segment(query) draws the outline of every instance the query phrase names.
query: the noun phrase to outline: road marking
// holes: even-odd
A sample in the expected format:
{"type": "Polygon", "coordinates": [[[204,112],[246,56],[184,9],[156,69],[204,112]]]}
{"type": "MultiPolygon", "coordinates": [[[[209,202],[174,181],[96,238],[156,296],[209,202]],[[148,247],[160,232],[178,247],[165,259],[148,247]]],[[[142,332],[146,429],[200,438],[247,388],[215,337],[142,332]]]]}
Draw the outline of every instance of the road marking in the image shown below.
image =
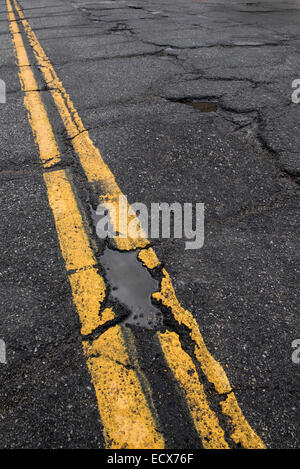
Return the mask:
{"type": "MultiPolygon", "coordinates": [[[[107,447],[112,448],[135,448],[137,437],[140,448],[164,448],[164,439],[157,430],[157,425],[143,391],[135,370],[126,368],[130,363],[125,344],[121,335],[121,329],[117,326],[110,329],[91,345],[87,341],[83,341],[83,347],[95,389],[107,447]]],[[[44,176],[49,202],[54,218],[62,255],[65,261],[75,303],[82,325],[82,334],[88,334],[97,327],[114,318],[114,313],[110,308],[106,308],[99,314],[101,303],[105,297],[105,284],[96,267],[97,262],[89,240],[68,173],[64,170],[44,172],[44,176]]],[[[54,149],[56,158],[60,162],[60,154],[44,104],[37,91],[37,85],[29,63],[28,58],[10,1],[7,0],[10,26],[20,71],[19,75],[22,88],[25,93],[24,102],[29,114],[29,120],[40,154],[41,161],[44,168],[48,168],[49,158],[45,158],[45,149],[54,149]],[[31,98],[34,92],[34,99],[31,98]]]]}
{"type": "Polygon", "coordinates": [[[155,430],[151,413],[146,404],[145,397],[138,379],[133,367],[132,359],[129,355],[122,333],[122,329],[119,325],[109,329],[90,345],[85,344],[85,353],[88,358],[88,366],[94,382],[102,422],[104,426],[104,432],[109,448],[164,448],[164,441],[161,435],[155,430]]]}
{"type": "Polygon", "coordinates": [[[190,336],[195,345],[195,354],[201,365],[203,371],[209,380],[214,386],[216,390],[219,394],[224,394],[232,391],[230,384],[224,370],[218,362],[211,355],[205,345],[197,323],[192,314],[181,306],[178,300],[169,275],[165,269],[163,269],[163,278],[161,282],[161,292],[154,293],[153,297],[158,301],[171,310],[174,317],[179,324],[183,324],[190,332],[190,336]]]}
{"type": "Polygon", "coordinates": [[[161,291],[152,295],[155,299],[171,310],[174,317],[178,323],[183,325],[188,329],[191,340],[194,345],[194,354],[209,382],[213,384],[216,391],[222,396],[228,395],[225,405],[221,403],[222,413],[229,419],[230,427],[232,428],[231,437],[236,443],[247,449],[265,449],[266,447],[262,441],[251,427],[245,418],[239,406],[235,395],[224,370],[220,364],[212,357],[205,344],[197,323],[192,314],[181,306],[176,296],[175,291],[168,273],[163,269],[163,278],[161,284],[161,291]]]}
{"type": "Polygon", "coordinates": [[[265,446],[261,440],[253,431],[246,420],[241,411],[238,405],[234,394],[231,392],[221,404],[224,415],[226,415],[230,418],[233,430],[231,437],[236,444],[239,444],[243,447],[249,449],[265,449],[265,446]]]}
{"type": "MultiPolygon", "coordinates": [[[[128,250],[146,247],[149,243],[145,235],[137,238],[131,238],[127,236],[127,226],[123,227],[119,223],[119,197],[123,195],[117,183],[113,174],[103,160],[101,156],[98,148],[96,148],[89,136],[75,107],[57,75],[49,59],[45,53],[30,25],[26,19],[17,2],[14,2],[15,7],[22,22],[23,26],[45,79],[61,117],[73,146],[78,156],[87,178],[96,192],[102,194],[98,201],[103,205],[111,204],[115,207],[116,215],[116,220],[115,231],[121,234],[115,238],[117,246],[120,250],[128,250]]],[[[127,208],[131,213],[128,217],[128,225],[131,221],[138,219],[127,203],[127,208]]]]}
{"type": "MultiPolygon", "coordinates": [[[[119,197],[122,193],[112,173],[101,157],[100,153],[93,143],[79,116],[77,111],[69,96],[64,88],[48,58],[23,14],[17,2],[13,0],[15,7],[22,22],[23,26],[50,91],[87,178],[94,190],[99,196],[99,203],[105,204],[110,203],[114,204],[117,214],[119,206],[119,197]]],[[[192,314],[181,306],[176,297],[169,275],[163,269],[163,278],[161,284],[161,290],[152,296],[165,306],[169,308],[178,324],[187,327],[190,332],[191,343],[194,344],[194,358],[199,361],[201,367],[209,382],[213,384],[217,393],[228,396],[225,403],[221,406],[224,416],[228,418],[232,430],[231,434],[232,440],[246,448],[265,448],[264,444],[247,422],[242,413],[224,370],[220,364],[212,357],[205,344],[197,323],[192,314]]],[[[138,239],[116,236],[115,241],[118,248],[122,250],[142,249],[139,254],[140,259],[147,268],[151,269],[160,264],[152,248],[145,249],[150,243],[142,234],[138,239]]],[[[202,413],[206,410],[201,394],[192,393],[194,405],[198,408],[197,412],[202,413]]],[[[213,447],[216,436],[219,431],[219,423],[216,428],[216,433],[211,436],[211,447],[213,447]]],[[[75,303],[80,303],[80,295],[88,285],[84,283],[75,303]]],[[[117,215],[115,231],[124,233],[118,223],[119,218],[117,215]]],[[[136,217],[133,211],[128,219],[128,224],[136,217]]],[[[165,357],[167,362],[171,355],[165,347],[165,357]]],[[[84,306],[81,301],[82,313],[84,318],[84,306]]],[[[86,330],[91,330],[93,324],[89,324],[86,330]]],[[[169,367],[175,372],[172,362],[169,367]]],[[[200,438],[202,429],[198,428],[200,438]]],[[[176,346],[181,348],[180,342],[176,346]]],[[[181,349],[181,354],[186,353],[181,349]]],[[[11,1],[7,0],[9,6],[11,1]]],[[[185,381],[181,381],[182,386],[185,381]]]]}
{"type": "Polygon", "coordinates": [[[49,203],[55,219],[56,229],[60,243],[61,252],[65,262],[67,272],[68,272],[74,300],[82,325],[82,334],[88,334],[100,325],[99,312],[99,307],[104,300],[106,295],[106,290],[104,280],[99,274],[96,267],[97,262],[91,247],[85,230],[83,221],[77,205],[67,172],[65,170],[51,171],[44,174],[44,179],[47,189],[49,203]],[[84,305],[81,302],[87,299],[87,295],[89,295],[88,300],[84,305]],[[84,291],[84,297],[81,296],[84,291]],[[94,284],[94,288],[90,287],[94,284]]]}
{"type": "Polygon", "coordinates": [[[158,337],[167,362],[185,396],[187,404],[194,422],[195,427],[202,440],[205,449],[229,449],[229,446],[225,439],[225,435],[214,412],[210,408],[204,390],[203,385],[200,383],[196,368],[191,358],[182,348],[179,337],[175,332],[166,331],[165,333],[158,333],[158,337]]]}
{"type": "Polygon", "coordinates": [[[22,89],[25,93],[24,103],[28,112],[30,122],[37,145],[38,144],[40,151],[40,157],[44,167],[48,167],[52,164],[57,164],[60,160],[59,150],[56,143],[55,137],[50,124],[39,92],[37,91],[38,87],[28,59],[27,53],[23,46],[23,42],[18,25],[15,20],[15,16],[13,10],[8,11],[11,32],[16,53],[17,59],[17,63],[19,67],[19,77],[22,89]]]}

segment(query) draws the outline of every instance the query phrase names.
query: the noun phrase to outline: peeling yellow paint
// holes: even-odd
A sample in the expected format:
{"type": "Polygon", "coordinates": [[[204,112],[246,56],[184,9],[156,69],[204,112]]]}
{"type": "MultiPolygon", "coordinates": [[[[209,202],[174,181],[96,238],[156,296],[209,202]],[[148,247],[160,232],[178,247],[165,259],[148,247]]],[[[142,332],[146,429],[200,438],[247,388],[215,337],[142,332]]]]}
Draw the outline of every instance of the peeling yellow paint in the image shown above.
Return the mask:
{"type": "Polygon", "coordinates": [[[47,187],[49,203],[55,218],[56,228],[60,242],[61,251],[65,261],[67,270],[78,270],[93,266],[97,264],[94,254],[91,248],[89,240],[84,228],[82,218],[78,209],[71,185],[70,185],[66,171],[62,170],[44,173],[44,179],[47,187]]]}
{"type": "Polygon", "coordinates": [[[138,448],[149,449],[163,449],[165,445],[163,438],[157,429],[138,379],[130,360],[122,334],[120,326],[116,326],[109,329],[90,345],[86,343],[84,347],[88,365],[94,384],[99,405],[101,420],[104,426],[104,434],[107,448],[130,449],[138,448]]]}
{"type": "Polygon", "coordinates": [[[153,298],[160,302],[171,310],[174,317],[179,324],[182,324],[190,330],[190,337],[195,343],[195,353],[204,372],[210,382],[214,385],[217,392],[221,394],[230,392],[232,389],[224,370],[221,366],[212,356],[206,347],[199,329],[197,322],[191,313],[183,308],[180,304],[176,296],[169,274],[163,268],[163,278],[161,284],[161,288],[160,292],[154,293],[153,298]]]}
{"type": "Polygon", "coordinates": [[[215,414],[211,409],[205,395],[204,386],[200,383],[196,368],[191,358],[182,348],[179,337],[176,333],[167,331],[164,333],[158,333],[158,337],[167,362],[177,381],[184,394],[189,410],[194,422],[195,427],[201,439],[204,449],[229,449],[229,446],[225,439],[224,432],[219,423],[218,419],[215,414]]]}
{"type": "MultiPolygon", "coordinates": [[[[54,69],[21,10],[17,2],[13,0],[23,26],[50,91],[87,178],[94,190],[99,196],[99,203],[113,205],[119,216],[119,198],[122,194],[113,174],[103,160],[98,149],[94,145],[78,114],[76,109],[58,77],[54,69]]],[[[231,393],[222,408],[234,429],[232,436],[234,441],[238,441],[245,447],[263,447],[265,446],[246,421],[239,407],[223,368],[212,356],[206,347],[196,321],[192,314],[180,306],[169,276],[164,268],[160,292],[155,293],[153,297],[171,310],[176,321],[190,330],[190,337],[194,344],[194,352],[208,380],[212,383],[219,394],[231,393]]],[[[129,386],[139,382],[121,364],[112,388],[107,384],[111,375],[110,366],[115,361],[102,353],[101,357],[89,357],[89,365],[95,385],[100,413],[102,404],[106,410],[104,417],[105,422],[104,426],[109,425],[107,413],[109,392],[112,391],[118,403],[113,409],[126,409],[136,402],[132,396],[117,398],[119,390],[118,386],[128,385],[131,392],[135,390],[129,386]],[[98,378],[105,377],[105,391],[102,397],[98,378]]],[[[142,249],[139,254],[140,259],[150,270],[160,264],[153,249],[143,249],[149,246],[149,241],[142,235],[138,238],[132,238],[120,227],[118,215],[114,227],[117,234],[115,241],[120,250],[142,249]]],[[[18,61],[20,65],[21,83],[28,97],[27,108],[36,107],[30,97],[29,87],[36,89],[30,73],[26,51],[22,49],[22,41],[9,0],[7,0],[11,29],[17,52],[18,61]]],[[[92,274],[83,274],[80,283],[75,275],[71,281],[75,287],[74,300],[78,307],[83,323],[83,331],[90,331],[95,324],[103,319],[96,317],[97,301],[101,303],[104,293],[96,300],[89,298],[90,319],[83,310],[80,296],[87,286],[87,277],[92,274]]],[[[153,428],[149,430],[153,422],[149,416],[149,410],[145,403],[144,396],[138,391],[136,395],[145,405],[145,422],[138,444],[156,444],[161,448],[162,441],[153,428]]],[[[122,428],[118,429],[109,427],[105,434],[110,447],[117,447],[118,437],[125,447],[133,447],[133,437],[127,441],[122,428]]],[[[52,164],[56,162],[55,146],[49,141],[51,152],[46,154],[43,149],[44,140],[36,137],[44,164],[52,164]]],[[[73,261],[68,255],[68,246],[62,242],[62,251],[76,269],[80,269],[79,264],[85,265],[89,251],[88,246],[78,258],[73,261]]],[[[122,420],[118,421],[119,426],[123,424],[134,434],[137,430],[140,417],[132,421],[132,427],[129,420],[134,417],[126,410],[122,415],[122,420]]],[[[43,127],[39,128],[37,113],[30,116],[32,126],[36,135],[41,135],[43,127]]],[[[118,329],[113,329],[111,340],[115,345],[120,336],[118,329]]],[[[186,383],[184,368],[177,377],[180,384],[186,383]]],[[[128,223],[137,218],[128,204],[129,217],[128,223]]],[[[58,230],[61,235],[65,233],[63,225],[58,221],[58,230]]],[[[81,272],[93,272],[93,262],[81,272]]],[[[101,337],[98,339],[102,352],[105,340],[101,337]]],[[[127,356],[126,348],[119,351],[123,359],[127,356]]],[[[101,279],[95,287],[96,291],[101,292],[101,279]]],[[[83,241],[80,235],[75,231],[73,237],[83,241]]],[[[66,223],[72,223],[72,218],[65,216],[66,223]]],[[[201,408],[201,399],[198,395],[197,406],[201,408]]],[[[54,200],[57,211],[61,202],[54,200]]],[[[165,357],[169,349],[165,348],[165,357]]],[[[111,336],[107,330],[106,337],[111,336]]],[[[121,387],[121,393],[125,390],[121,387]]]]}
{"type": "MultiPolygon", "coordinates": [[[[84,351],[87,355],[87,362],[95,388],[108,448],[164,448],[164,440],[156,428],[157,424],[152,414],[135,371],[122,365],[130,363],[125,344],[118,326],[110,329],[91,346],[83,342],[84,351]],[[103,345],[106,351],[103,356],[103,345]],[[100,356],[94,357],[94,352],[100,356]]],[[[83,334],[89,334],[97,327],[115,318],[114,310],[106,308],[100,313],[101,305],[105,298],[105,284],[96,267],[97,262],[84,223],[68,173],[65,169],[43,173],[49,202],[53,214],[62,255],[64,259],[76,307],[81,321],[83,334]]],[[[11,5],[10,0],[7,0],[7,4],[12,35],[18,61],[20,82],[25,95],[25,104],[28,110],[30,123],[38,146],[41,160],[45,169],[49,160],[54,161],[54,156],[60,162],[60,155],[56,140],[43,103],[38,92],[29,91],[37,88],[35,78],[28,64],[28,59],[22,38],[19,31],[11,5]]]]}
{"type": "Polygon", "coordinates": [[[104,323],[99,314],[101,305],[105,298],[106,289],[104,280],[96,268],[97,263],[86,232],[68,176],[65,170],[59,170],[43,174],[47,190],[49,204],[52,210],[54,217],[61,250],[66,266],[67,271],[69,271],[69,279],[72,290],[73,299],[82,324],[82,334],[87,335],[104,323]]]}
{"type": "MultiPolygon", "coordinates": [[[[91,344],[84,342],[84,350],[87,357],[87,362],[95,388],[99,410],[104,428],[107,448],[164,448],[163,439],[156,429],[156,424],[144,395],[135,371],[125,368],[130,366],[130,359],[119,327],[112,327],[91,344]]],[[[90,251],[88,238],[84,232],[84,228],[79,218],[78,209],[76,215],[76,201],[73,195],[71,186],[68,182],[64,171],[58,171],[45,174],[45,179],[48,191],[49,202],[53,212],[62,251],[67,266],[72,269],[77,268],[77,272],[70,275],[70,282],[72,287],[74,299],[82,324],[83,333],[88,334],[96,327],[115,317],[112,309],[106,308],[99,317],[100,302],[104,300],[105,294],[105,285],[103,280],[93,268],[82,269],[94,261],[93,253],[90,251]]]]}
{"type": "Polygon", "coordinates": [[[231,437],[235,443],[240,445],[246,449],[266,449],[266,446],[249,425],[242,412],[238,405],[235,395],[232,393],[227,396],[227,397],[221,404],[222,410],[224,414],[229,417],[232,429],[231,437]]]}
{"type": "Polygon", "coordinates": [[[66,92],[54,69],[26,19],[16,1],[14,1],[15,7],[21,19],[29,41],[32,47],[45,79],[69,136],[72,140],[72,144],[80,160],[80,162],[88,180],[92,185],[95,191],[102,194],[99,197],[99,203],[104,205],[108,204],[112,204],[115,208],[116,217],[111,220],[116,233],[115,242],[119,250],[129,251],[129,250],[146,247],[149,243],[144,232],[139,237],[130,237],[128,234],[128,226],[134,219],[139,226],[139,221],[129,204],[127,204],[128,217],[126,225],[122,230],[119,221],[122,217],[119,208],[119,197],[123,195],[117,183],[113,174],[103,160],[101,156],[98,148],[96,148],[87,132],[77,111],[69,96],[66,92]]]}
{"type": "Polygon", "coordinates": [[[197,323],[195,319],[191,313],[183,308],[178,301],[176,294],[168,273],[163,268],[163,276],[160,292],[154,293],[153,297],[171,310],[174,317],[179,324],[182,324],[190,330],[190,337],[195,345],[194,353],[199,363],[209,382],[213,384],[216,390],[220,394],[225,394],[230,393],[228,398],[222,406],[223,413],[228,417],[231,427],[234,428],[233,437],[234,441],[238,440],[244,448],[265,448],[264,444],[247,422],[240,409],[225,372],[219,362],[214,359],[208,350],[205,344],[197,323]]]}
{"type": "Polygon", "coordinates": [[[147,248],[149,249],[143,249],[139,252],[138,257],[147,268],[151,270],[160,265],[160,262],[155,252],[152,248],[147,248]]]}
{"type": "Polygon", "coordinates": [[[47,114],[42,101],[34,75],[31,69],[29,61],[19,29],[18,25],[14,19],[14,14],[10,3],[8,0],[8,13],[10,21],[10,27],[12,38],[15,48],[16,55],[19,68],[19,77],[22,89],[25,93],[24,102],[28,115],[36,143],[38,144],[40,151],[40,158],[44,167],[48,167],[60,161],[60,154],[52,128],[49,122],[47,114]]]}
{"type": "Polygon", "coordinates": [[[100,318],[99,312],[101,305],[105,298],[105,292],[106,290],[104,280],[99,274],[96,268],[93,267],[86,270],[82,270],[69,275],[70,285],[71,283],[73,297],[76,308],[79,315],[82,327],[81,330],[82,335],[88,335],[99,326],[104,324],[105,322],[114,318],[113,314],[109,316],[108,320],[102,312],[102,318],[100,318]]]}
{"type": "Polygon", "coordinates": [[[114,312],[113,309],[108,307],[109,308],[105,308],[101,313],[100,311],[100,325],[104,325],[106,323],[115,319],[115,317],[116,317],[114,312]]]}

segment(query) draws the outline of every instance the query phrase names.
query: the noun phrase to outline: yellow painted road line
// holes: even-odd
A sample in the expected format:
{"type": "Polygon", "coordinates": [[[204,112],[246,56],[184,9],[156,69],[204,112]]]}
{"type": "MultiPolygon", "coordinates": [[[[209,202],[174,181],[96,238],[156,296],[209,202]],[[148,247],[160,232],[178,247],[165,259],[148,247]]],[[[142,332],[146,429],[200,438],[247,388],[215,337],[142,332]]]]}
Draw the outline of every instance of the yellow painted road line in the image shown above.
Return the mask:
{"type": "MultiPolygon", "coordinates": [[[[267,447],[251,427],[245,418],[239,406],[236,398],[225,372],[220,363],[215,360],[206,347],[197,322],[191,313],[183,308],[180,304],[176,296],[175,291],[168,273],[163,268],[163,278],[161,284],[161,291],[154,294],[153,297],[164,306],[171,310],[174,317],[178,323],[184,325],[190,332],[190,337],[194,344],[194,354],[209,382],[213,384],[216,390],[221,396],[229,394],[224,402],[220,404],[224,415],[228,418],[231,430],[231,437],[235,443],[247,449],[264,449],[267,447]]],[[[166,361],[172,360],[172,349],[166,361]]],[[[176,359],[175,352],[173,360],[177,360],[176,359]]],[[[199,402],[199,409],[201,406],[201,402],[199,402]]]]}
{"type": "MultiPolygon", "coordinates": [[[[40,66],[46,82],[51,92],[53,98],[74,148],[79,157],[80,162],[88,180],[97,192],[101,192],[102,196],[98,202],[104,205],[109,203],[114,205],[116,213],[116,223],[114,227],[116,232],[121,234],[115,238],[117,246],[121,250],[128,250],[146,247],[149,243],[145,235],[137,238],[131,238],[127,236],[127,224],[123,229],[119,222],[119,197],[123,195],[117,183],[113,174],[103,160],[98,149],[93,143],[81,120],[75,107],[64,88],[48,58],[36,37],[30,25],[24,16],[17,2],[13,2],[21,20],[29,41],[33,49],[36,58],[40,66]]],[[[128,219],[128,224],[135,219],[140,227],[139,221],[132,210],[128,219]]],[[[127,210],[131,211],[129,205],[127,210]]]]}
{"type": "MultiPolygon", "coordinates": [[[[93,143],[78,114],[76,109],[38,40],[20,8],[16,0],[12,0],[22,22],[23,26],[45,79],[67,131],[88,180],[97,193],[100,193],[99,203],[113,203],[118,214],[118,198],[122,193],[112,173],[103,160],[98,149],[93,143]]],[[[194,346],[194,354],[209,382],[214,385],[216,392],[223,395],[230,392],[230,397],[222,407],[223,414],[228,418],[232,431],[232,439],[246,448],[265,448],[264,444],[244,418],[225,372],[221,365],[212,357],[205,344],[197,323],[192,314],[181,306],[176,297],[174,289],[168,274],[164,269],[164,275],[161,285],[161,291],[153,295],[156,300],[170,309],[176,321],[190,330],[190,338],[194,346]]],[[[153,249],[143,249],[149,245],[149,241],[142,235],[138,238],[116,236],[115,240],[118,248],[122,250],[128,250],[142,248],[139,254],[140,259],[147,268],[151,269],[160,264],[153,249]]],[[[199,396],[197,405],[200,413],[203,408],[203,400],[199,396]]],[[[114,228],[116,232],[124,233],[118,223],[119,218],[117,215],[117,223],[114,228]]],[[[137,216],[132,212],[131,218],[127,219],[129,224],[137,216]]],[[[170,348],[167,357],[171,358],[170,348]]],[[[176,362],[176,355],[172,358],[176,362]]],[[[127,230],[125,226],[125,235],[127,230]]]]}
{"type": "Polygon", "coordinates": [[[43,104],[41,98],[35,78],[31,68],[25,48],[23,46],[23,42],[18,25],[15,20],[15,15],[11,8],[8,11],[10,27],[17,58],[17,63],[19,67],[19,77],[22,89],[25,93],[24,103],[27,109],[28,115],[35,139],[40,149],[40,157],[44,167],[48,167],[59,162],[60,160],[59,150],[43,104]]]}
{"type": "MultiPolygon", "coordinates": [[[[125,342],[122,337],[119,325],[106,331],[94,344],[83,340],[83,347],[95,390],[107,448],[164,448],[164,440],[157,428],[157,424],[142,389],[138,376],[133,369],[128,369],[130,362],[125,342]]],[[[64,169],[44,173],[44,180],[46,185],[49,202],[54,218],[62,255],[65,261],[74,300],[81,321],[83,334],[89,334],[97,327],[114,318],[114,312],[108,307],[100,313],[101,302],[105,299],[105,284],[96,267],[97,262],[89,240],[68,173],[64,169]]],[[[37,88],[35,79],[30,66],[22,38],[9,0],[7,0],[8,13],[13,40],[18,61],[20,82],[25,93],[24,99],[29,115],[29,121],[38,146],[43,167],[48,167],[44,157],[46,148],[54,148],[56,157],[60,161],[60,154],[44,104],[37,91],[28,91],[37,88]],[[30,99],[33,92],[36,99],[30,99]]]]}
{"type": "Polygon", "coordinates": [[[57,234],[59,239],[61,252],[64,259],[72,290],[75,305],[81,321],[82,329],[82,334],[88,334],[101,324],[99,313],[101,303],[105,300],[106,290],[104,280],[99,274],[96,266],[97,262],[91,247],[84,225],[69,179],[67,172],[65,170],[51,171],[44,174],[44,179],[47,189],[48,200],[54,216],[57,234]],[[82,304],[88,294],[89,294],[89,299],[82,304]],[[95,288],[90,288],[92,284],[95,288]]]}
{"type": "MultiPolygon", "coordinates": [[[[124,340],[119,326],[115,326],[104,333],[90,345],[88,341],[83,341],[83,346],[96,394],[107,448],[164,448],[164,440],[158,431],[151,411],[144,395],[136,373],[133,369],[128,369],[130,361],[124,340]]],[[[77,270],[70,274],[70,281],[73,291],[74,299],[84,330],[91,333],[93,326],[114,318],[113,310],[105,309],[99,319],[99,301],[105,297],[105,287],[104,282],[93,266],[95,262],[72,189],[64,170],[44,173],[50,206],[53,212],[62,253],[65,260],[67,269],[77,270]]]]}
{"type": "Polygon", "coordinates": [[[145,397],[135,372],[132,368],[132,361],[125,344],[120,325],[107,330],[91,345],[86,344],[85,351],[88,361],[88,365],[93,379],[107,443],[109,448],[121,448],[125,449],[136,448],[140,449],[147,448],[164,448],[164,441],[162,437],[154,428],[152,416],[149,409],[145,404],[145,397]],[[114,344],[113,349],[110,344],[114,344]]]}
{"type": "Polygon", "coordinates": [[[229,446],[225,439],[225,435],[214,412],[210,409],[203,386],[199,380],[196,368],[191,358],[182,348],[179,337],[175,332],[166,331],[165,333],[158,333],[159,340],[167,362],[184,394],[189,410],[194,422],[195,427],[201,438],[205,449],[229,449],[229,446]]]}
{"type": "Polygon", "coordinates": [[[231,437],[236,444],[240,445],[245,448],[250,449],[265,449],[265,446],[259,437],[255,434],[243,415],[238,405],[235,395],[231,392],[222,403],[221,401],[221,406],[224,414],[230,418],[232,429],[231,437]]]}

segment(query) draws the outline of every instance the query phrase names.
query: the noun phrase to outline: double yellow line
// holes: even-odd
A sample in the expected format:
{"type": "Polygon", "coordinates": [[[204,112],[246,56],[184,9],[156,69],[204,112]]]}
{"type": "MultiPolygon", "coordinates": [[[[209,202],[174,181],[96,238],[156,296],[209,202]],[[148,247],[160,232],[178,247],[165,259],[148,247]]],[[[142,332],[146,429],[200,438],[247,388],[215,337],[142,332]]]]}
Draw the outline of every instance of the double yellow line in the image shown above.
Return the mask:
{"type": "MultiPolygon", "coordinates": [[[[26,51],[16,16],[17,14],[71,141],[87,180],[102,204],[113,204],[118,215],[118,200],[122,193],[113,175],[90,138],[73,104],[16,0],[7,0],[8,16],[18,64],[20,81],[31,127],[39,150],[49,202],[54,218],[62,255],[65,261],[74,301],[82,324],[83,348],[95,390],[107,448],[165,448],[165,441],[160,429],[159,418],[152,400],[152,390],[139,365],[133,339],[127,329],[125,335],[122,325],[111,326],[99,337],[92,342],[84,338],[101,325],[109,324],[115,317],[114,311],[102,305],[106,297],[106,285],[98,270],[95,252],[87,221],[69,171],[56,167],[61,161],[61,154],[26,51]]],[[[194,364],[198,362],[207,380],[214,385],[216,393],[220,395],[220,411],[227,420],[231,441],[245,448],[265,448],[264,444],[244,418],[223,368],[212,356],[206,347],[196,321],[190,312],[182,308],[177,298],[168,273],[163,269],[160,290],[152,296],[171,312],[175,321],[189,331],[189,340],[193,347],[193,357],[184,351],[179,335],[171,330],[157,333],[163,355],[181,390],[204,448],[229,448],[230,444],[216,413],[212,410],[194,364]]],[[[138,258],[150,271],[161,264],[145,236],[135,239],[123,236],[122,227],[118,225],[119,216],[111,218],[116,221],[115,231],[121,235],[114,238],[119,250],[138,250],[138,258]]],[[[128,206],[131,215],[128,224],[137,216],[128,206]]]]}

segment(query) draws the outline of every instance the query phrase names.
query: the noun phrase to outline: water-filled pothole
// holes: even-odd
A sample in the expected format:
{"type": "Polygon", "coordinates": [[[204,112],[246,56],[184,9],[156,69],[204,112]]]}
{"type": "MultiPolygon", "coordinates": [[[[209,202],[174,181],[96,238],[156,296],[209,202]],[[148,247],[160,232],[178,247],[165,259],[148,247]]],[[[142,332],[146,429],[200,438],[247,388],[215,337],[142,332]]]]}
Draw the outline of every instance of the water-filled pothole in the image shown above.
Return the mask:
{"type": "Polygon", "coordinates": [[[147,328],[156,328],[162,323],[162,315],[160,310],[151,303],[151,295],[156,291],[158,291],[159,285],[158,281],[153,278],[148,271],[137,258],[137,251],[126,252],[122,252],[106,248],[104,252],[100,257],[99,260],[105,271],[106,278],[111,288],[111,297],[117,300],[131,312],[124,322],[128,324],[132,324],[147,328]]]}
{"type": "MultiPolygon", "coordinates": [[[[111,300],[115,299],[127,308],[131,312],[123,322],[127,324],[131,324],[151,329],[159,327],[162,323],[162,314],[159,308],[152,304],[151,298],[153,293],[159,291],[159,282],[153,278],[147,269],[137,258],[138,252],[134,251],[125,252],[112,249],[108,246],[104,250],[103,254],[99,256],[99,262],[105,271],[105,276],[110,288],[111,300]]],[[[91,216],[98,238],[103,240],[107,239],[107,232],[113,233],[113,227],[107,219],[107,209],[103,206],[99,205],[96,211],[90,205],[91,216]]]]}

